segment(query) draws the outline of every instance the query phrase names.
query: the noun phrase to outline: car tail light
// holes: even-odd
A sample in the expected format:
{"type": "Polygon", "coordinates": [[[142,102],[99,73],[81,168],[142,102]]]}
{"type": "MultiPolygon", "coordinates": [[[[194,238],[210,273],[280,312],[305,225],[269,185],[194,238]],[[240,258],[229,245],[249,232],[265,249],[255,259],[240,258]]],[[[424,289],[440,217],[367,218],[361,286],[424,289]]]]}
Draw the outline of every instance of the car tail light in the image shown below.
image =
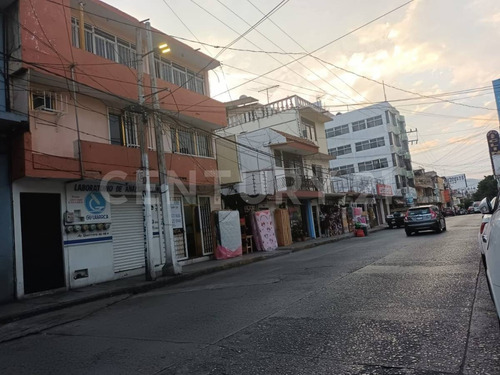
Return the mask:
{"type": "Polygon", "coordinates": [[[483,233],[486,222],[482,222],[480,228],[480,234],[481,234],[483,233]]]}
{"type": "Polygon", "coordinates": [[[432,219],[436,219],[437,215],[436,212],[432,211],[430,212],[431,216],[432,219]]]}

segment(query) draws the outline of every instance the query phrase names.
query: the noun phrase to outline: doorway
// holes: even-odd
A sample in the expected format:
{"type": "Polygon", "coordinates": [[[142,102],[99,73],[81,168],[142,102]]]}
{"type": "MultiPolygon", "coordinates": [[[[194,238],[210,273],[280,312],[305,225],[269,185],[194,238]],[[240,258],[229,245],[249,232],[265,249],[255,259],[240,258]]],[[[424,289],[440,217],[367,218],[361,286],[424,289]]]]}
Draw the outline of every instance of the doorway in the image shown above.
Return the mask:
{"type": "Polygon", "coordinates": [[[22,237],[22,250],[24,281],[24,290],[25,294],[35,293],[58,288],[65,286],[61,222],[61,211],[60,194],[34,193],[20,193],[20,202],[22,237]]]}

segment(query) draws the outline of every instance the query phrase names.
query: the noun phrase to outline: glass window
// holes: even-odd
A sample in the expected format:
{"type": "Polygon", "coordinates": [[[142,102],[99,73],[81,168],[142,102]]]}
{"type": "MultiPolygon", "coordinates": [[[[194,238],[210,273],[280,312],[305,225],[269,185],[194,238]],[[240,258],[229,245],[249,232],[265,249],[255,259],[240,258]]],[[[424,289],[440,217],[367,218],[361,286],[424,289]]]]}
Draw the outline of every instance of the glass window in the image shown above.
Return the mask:
{"type": "Polygon", "coordinates": [[[122,127],[121,124],[121,116],[119,115],[113,114],[109,114],[109,123],[110,143],[113,145],[123,145],[122,127]]]}
{"type": "Polygon", "coordinates": [[[212,156],[211,147],[211,139],[208,135],[204,134],[197,134],[196,137],[197,138],[198,154],[200,156],[210,157],[212,156]]]}
{"type": "Polygon", "coordinates": [[[283,162],[281,152],[280,150],[274,150],[274,154],[275,164],[277,167],[283,167],[283,162]]]}
{"type": "Polygon", "coordinates": [[[366,129],[366,125],[365,120],[361,120],[352,123],[353,132],[360,131],[366,129]]]}

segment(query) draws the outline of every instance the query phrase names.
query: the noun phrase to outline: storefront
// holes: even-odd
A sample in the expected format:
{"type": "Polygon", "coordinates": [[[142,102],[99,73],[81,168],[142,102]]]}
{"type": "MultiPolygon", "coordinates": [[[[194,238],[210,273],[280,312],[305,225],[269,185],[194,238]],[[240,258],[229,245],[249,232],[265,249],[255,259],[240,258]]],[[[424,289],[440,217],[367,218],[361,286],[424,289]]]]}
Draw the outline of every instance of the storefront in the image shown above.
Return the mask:
{"type": "MultiPolygon", "coordinates": [[[[26,178],[15,182],[13,188],[16,253],[17,297],[62,288],[76,288],[107,281],[145,274],[145,243],[142,195],[137,193],[135,183],[112,183],[102,186],[99,181],[88,180],[71,182],[50,181],[26,178]]],[[[176,259],[182,262],[196,256],[206,256],[213,253],[213,242],[210,218],[213,201],[212,197],[199,195],[188,198],[174,196],[171,200],[171,211],[176,259]]],[[[162,213],[158,194],[153,190],[151,203],[152,215],[152,242],[151,253],[156,272],[161,273],[166,261],[164,233],[161,229],[162,213]]]]}

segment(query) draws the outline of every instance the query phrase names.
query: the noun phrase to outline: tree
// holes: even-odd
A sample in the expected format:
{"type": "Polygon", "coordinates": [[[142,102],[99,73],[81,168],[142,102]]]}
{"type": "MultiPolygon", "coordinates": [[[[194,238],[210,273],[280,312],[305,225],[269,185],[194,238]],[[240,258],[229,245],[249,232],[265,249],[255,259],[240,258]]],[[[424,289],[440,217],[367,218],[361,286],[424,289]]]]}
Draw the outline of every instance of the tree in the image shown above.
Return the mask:
{"type": "Polygon", "coordinates": [[[496,180],[493,175],[488,176],[484,176],[486,177],[478,183],[477,191],[473,194],[473,198],[475,201],[479,201],[486,197],[490,200],[498,195],[498,185],[496,180]]]}

